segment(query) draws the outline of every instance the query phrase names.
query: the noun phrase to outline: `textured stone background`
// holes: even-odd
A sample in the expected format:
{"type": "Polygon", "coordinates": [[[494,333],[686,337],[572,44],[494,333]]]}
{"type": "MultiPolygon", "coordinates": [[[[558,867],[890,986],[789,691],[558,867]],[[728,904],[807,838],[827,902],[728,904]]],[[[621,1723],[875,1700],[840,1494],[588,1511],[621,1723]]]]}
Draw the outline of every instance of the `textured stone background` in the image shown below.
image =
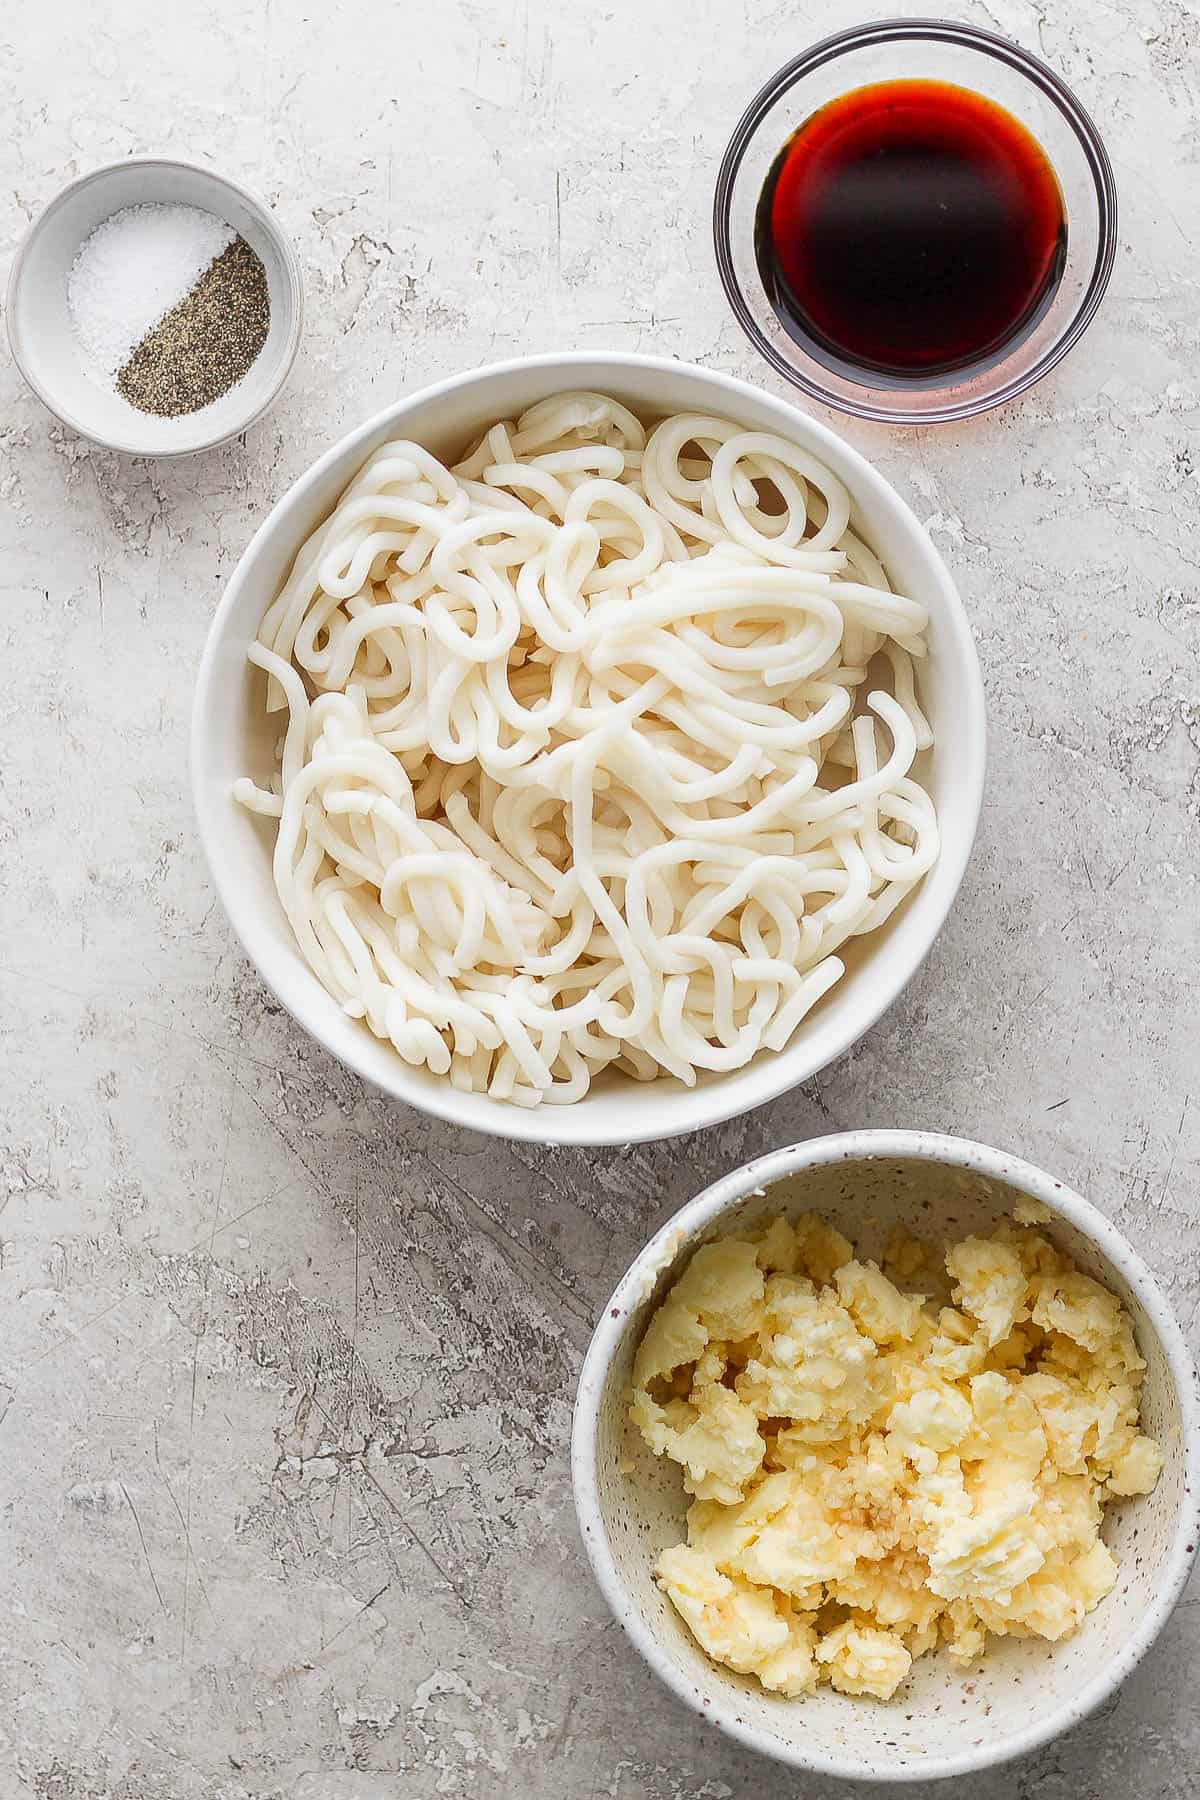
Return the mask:
{"type": "MultiPolygon", "coordinates": [[[[1064,369],[1023,404],[970,429],[898,434],[841,424],[909,496],[955,569],[979,639],[992,715],[991,785],[979,847],[954,915],[923,975],[859,1049],[806,1090],[694,1140],[600,1155],[500,1146],[430,1123],[365,1091],[283,1017],[238,954],[208,884],[186,797],[186,736],[192,672],[221,586],[267,504],[343,429],[410,386],[512,352],[571,345],[664,350],[775,385],[728,320],[712,270],[706,218],[715,164],[731,124],[762,78],[807,40],[859,11],[800,0],[613,0],[596,8],[477,0],[25,3],[6,13],[0,139],[0,238],[11,252],[31,216],[70,175],[128,151],[200,152],[269,196],[298,245],[309,288],[308,334],[289,392],[247,441],[201,460],[157,467],[100,453],[58,428],[0,366],[0,868],[0,1794],[4,1800],[422,1800],[439,1794],[682,1800],[851,1793],[831,1781],[793,1779],[706,1731],[660,1688],[607,1617],[578,1547],[565,1460],[573,1382],[595,1309],[650,1229],[712,1176],[759,1150],[837,1126],[905,1124],[972,1134],[1049,1164],[1116,1218],[1163,1279],[1195,1337],[1200,1296],[1196,1257],[1200,568],[1196,561],[1198,14],[1175,0],[1000,0],[955,9],[1043,50],[1096,113],[1115,157],[1123,205],[1121,256],[1104,314],[1064,369]]],[[[975,1800],[1181,1800],[1197,1791],[1196,1589],[1110,1711],[1028,1762],[970,1785],[975,1800]]]]}

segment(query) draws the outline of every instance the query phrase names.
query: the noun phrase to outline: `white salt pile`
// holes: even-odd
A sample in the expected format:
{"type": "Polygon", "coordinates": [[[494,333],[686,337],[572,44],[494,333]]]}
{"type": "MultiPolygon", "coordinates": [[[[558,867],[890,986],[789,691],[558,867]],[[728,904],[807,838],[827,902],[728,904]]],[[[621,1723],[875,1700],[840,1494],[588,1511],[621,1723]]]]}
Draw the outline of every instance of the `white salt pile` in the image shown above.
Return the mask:
{"type": "Polygon", "coordinates": [[[82,244],[68,277],[68,306],[74,329],[89,362],[110,382],[148,332],[189,293],[214,260],[237,235],[225,221],[201,209],[185,205],[153,203],[122,208],[99,224],[82,244]]]}

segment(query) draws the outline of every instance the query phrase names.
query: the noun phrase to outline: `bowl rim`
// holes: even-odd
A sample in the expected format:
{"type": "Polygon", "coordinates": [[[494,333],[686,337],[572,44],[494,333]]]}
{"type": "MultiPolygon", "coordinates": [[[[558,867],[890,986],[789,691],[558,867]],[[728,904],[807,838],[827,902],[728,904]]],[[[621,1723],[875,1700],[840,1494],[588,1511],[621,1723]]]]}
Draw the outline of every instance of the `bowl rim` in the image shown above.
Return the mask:
{"type": "MultiPolygon", "coordinates": [[[[754,95],[734,130],[722,156],[714,189],[712,231],[718,274],[730,308],[748,339],[771,366],[808,396],[847,415],[885,424],[918,427],[974,418],[1021,395],[1052,371],[1076,344],[1093,319],[1105,295],[1115,261],[1119,226],[1116,180],[1099,128],[1066,81],[1041,58],[999,33],[956,20],[914,16],[870,21],[830,34],[810,45],[776,71],[754,95]],[[797,368],[757,324],[734,269],[730,237],[730,213],[733,189],[744,155],[767,111],[794,83],[843,54],[868,46],[908,40],[945,42],[1004,63],[1039,89],[1057,109],[1077,137],[1095,187],[1098,240],[1096,256],[1083,296],[1059,335],[1025,373],[962,401],[929,406],[914,412],[844,394],[797,368]]],[[[881,390],[864,382],[863,395],[881,390]]]]}
{"type": "Polygon", "coordinates": [[[293,245],[268,206],[258,195],[204,161],[171,156],[146,155],[114,158],[73,178],[50,198],[27,227],[12,262],[5,292],[5,315],[8,340],[13,359],[27,386],[54,417],[86,441],[121,454],[153,460],[171,460],[196,455],[219,447],[251,428],[273,406],[289,376],[302,339],[304,318],[304,289],[300,264],[293,245]],[[164,448],[149,447],[115,435],[103,436],[88,428],[35,376],[26,355],[17,302],[30,251],[52,216],[75,194],[130,167],[152,172],[170,169],[200,174],[237,197],[256,218],[279,253],[292,301],[290,326],[284,342],[275,378],[260,403],[235,421],[198,440],[164,448]]]}
{"type": "MultiPolygon", "coordinates": [[[[326,1050],[376,1089],[430,1116],[507,1140],[602,1147],[669,1138],[715,1125],[776,1099],[843,1055],[877,1023],[926,961],[957,898],[977,834],[986,772],[986,702],[977,651],[961,596],[927,530],[895,487],[860,451],[794,402],[730,375],[672,358],[620,351],[565,351],[512,358],[447,377],[393,401],[342,436],[292,482],[263,519],[232,572],[210,625],[195,681],[189,747],[193,804],[209,872],[227,917],[250,963],[281,1005],[326,1050]],[[854,1025],[820,1061],[804,1061],[804,1039],[762,1062],[760,1084],[751,1098],[735,1090],[733,1076],[704,1086],[708,1101],[702,1117],[678,1117],[668,1094],[654,1119],[632,1130],[624,1117],[607,1128],[572,1124],[573,1106],[526,1109],[457,1090],[447,1082],[426,1085],[398,1061],[394,1081],[385,1085],[357,1051],[334,1050],[311,1018],[303,993],[266,975],[254,946],[259,937],[256,909],[242,901],[226,855],[221,817],[204,777],[211,758],[207,717],[229,622],[266,541],[331,470],[344,463],[349,482],[364,445],[417,407],[447,398],[476,383],[513,374],[559,373],[566,389],[578,369],[598,369],[620,381],[643,371],[701,379],[716,403],[720,395],[733,410],[746,401],[767,402],[792,418],[791,429],[819,453],[825,450],[848,468],[860,493],[878,495],[905,515],[921,546],[932,579],[944,592],[946,653],[967,692],[967,729],[957,749],[957,787],[967,821],[953,842],[943,840],[938,865],[946,885],[943,908],[905,958],[883,961],[879,978],[854,1025]]],[[[317,977],[305,971],[318,992],[317,977]]]]}
{"type": "Polygon", "coordinates": [[[1129,1675],[1158,1636],[1179,1599],[1192,1568],[1200,1525],[1200,1387],[1189,1349],[1171,1305],[1144,1260],[1113,1223],[1078,1192],[1022,1158],[972,1140],[919,1130],[873,1129],[842,1132],[777,1149],[747,1163],[715,1181],[673,1214],[639,1252],[601,1311],[581,1369],[572,1423],[571,1474],[579,1529],[594,1574],[611,1611],[654,1672],[690,1708],[747,1747],[786,1765],[842,1777],[900,1784],[963,1775],[1002,1765],[1050,1741],[1094,1712],[1129,1675]],[[1041,1202],[1087,1236],[1128,1281],[1160,1339],[1181,1409],[1185,1494],[1161,1582],[1140,1623],[1108,1666],[1047,1716],[1002,1740],[892,1771],[865,1770],[859,1762],[816,1746],[795,1747],[742,1720],[720,1694],[705,1699],[627,1604],[627,1592],[610,1550],[597,1495],[596,1444],[600,1399],[608,1371],[634,1314],[662,1270],[676,1263],[707,1227],[746,1197],[792,1173],[847,1162],[896,1158],[923,1161],[976,1171],[1006,1182],[1041,1202]]]}

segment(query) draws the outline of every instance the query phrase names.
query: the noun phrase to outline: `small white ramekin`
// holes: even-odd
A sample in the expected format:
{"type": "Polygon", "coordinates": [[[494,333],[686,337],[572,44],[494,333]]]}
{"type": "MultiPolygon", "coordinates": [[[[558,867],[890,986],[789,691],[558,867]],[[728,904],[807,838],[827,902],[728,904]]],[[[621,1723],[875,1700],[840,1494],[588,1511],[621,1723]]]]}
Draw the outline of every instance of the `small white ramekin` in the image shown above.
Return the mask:
{"type": "Polygon", "coordinates": [[[909,1783],[977,1772],[1032,1750],[1079,1722],[1111,1694],[1153,1643],[1180,1596],[1200,1540],[1200,1409],[1192,1360],[1171,1308],[1143,1261],[1111,1223],[1083,1198],[1032,1165],[978,1143],[920,1132],[860,1131],[818,1139],[770,1154],[724,1177],[675,1214],[637,1257],[603,1310],[584,1363],[574,1412],[572,1481],[584,1544],[605,1597],[639,1652],[674,1693],[740,1742],[787,1765],[846,1778],[909,1783]],[[686,1497],[677,1465],[653,1457],[627,1418],[632,1358],[652,1310],[700,1242],[779,1212],[819,1211],[866,1253],[876,1257],[895,1223],[933,1240],[990,1231],[1024,1196],[1043,1202],[1054,1216],[1046,1230],[1080,1267],[1113,1290],[1129,1310],[1147,1369],[1141,1404],[1144,1427],[1164,1445],[1165,1465],[1154,1493],[1110,1506],[1102,1533],[1121,1566],[1117,1585],[1075,1634],[1061,1642],[993,1638],[982,1662],[964,1672],[940,1652],[919,1659],[899,1695],[889,1703],[850,1698],[825,1687],[809,1698],[785,1700],[707,1659],[655,1583],[652,1570],[662,1549],[685,1538],[686,1497]]]}
{"type": "Polygon", "coordinates": [[[89,172],[65,187],[33,222],[13,261],[7,292],[7,329],[14,360],[31,388],[51,412],[74,431],[103,446],[134,455],[173,457],[211,449],[248,428],[274,402],[292,367],[303,327],[303,288],[297,256],[267,207],[243,188],[207,167],[184,161],[149,157],[122,159],[89,172]],[[162,418],[139,411],[91,373],[73,331],[67,304],[67,278],[82,243],[99,223],[124,207],[153,203],[191,205],[224,219],[262,259],[267,278],[271,317],[266,343],[245,378],[212,404],[177,418],[162,418]]]}

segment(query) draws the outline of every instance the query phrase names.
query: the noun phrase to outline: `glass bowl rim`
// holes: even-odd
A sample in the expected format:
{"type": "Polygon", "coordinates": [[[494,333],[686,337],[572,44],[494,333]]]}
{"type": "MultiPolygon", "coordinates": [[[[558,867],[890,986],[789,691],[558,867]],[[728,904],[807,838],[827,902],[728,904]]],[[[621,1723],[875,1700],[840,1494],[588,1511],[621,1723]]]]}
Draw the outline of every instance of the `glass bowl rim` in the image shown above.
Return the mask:
{"type": "MultiPolygon", "coordinates": [[[[919,426],[971,418],[1019,396],[1052,370],[1078,341],[1097,312],[1109,282],[1117,248],[1118,212],[1116,186],[1112,165],[1095,123],[1064,80],[1040,58],[998,33],[956,21],[930,18],[897,18],[863,23],[824,37],[788,61],[759,89],[737,124],[720,162],[713,199],[713,236],[718,272],[729,305],[749,340],[774,369],[809,396],[848,415],[883,423],[919,426]],[[799,369],[765,335],[751,311],[733,265],[729,222],[733,188],[747,149],[768,111],[796,82],[849,51],[907,40],[947,43],[1002,62],[1039,89],[1057,109],[1077,139],[1092,178],[1096,198],[1098,242],[1094,263],[1082,296],[1057,337],[1029,368],[995,387],[959,401],[933,405],[916,412],[844,395],[799,369]]],[[[879,391],[863,383],[863,395],[879,391]]]]}

